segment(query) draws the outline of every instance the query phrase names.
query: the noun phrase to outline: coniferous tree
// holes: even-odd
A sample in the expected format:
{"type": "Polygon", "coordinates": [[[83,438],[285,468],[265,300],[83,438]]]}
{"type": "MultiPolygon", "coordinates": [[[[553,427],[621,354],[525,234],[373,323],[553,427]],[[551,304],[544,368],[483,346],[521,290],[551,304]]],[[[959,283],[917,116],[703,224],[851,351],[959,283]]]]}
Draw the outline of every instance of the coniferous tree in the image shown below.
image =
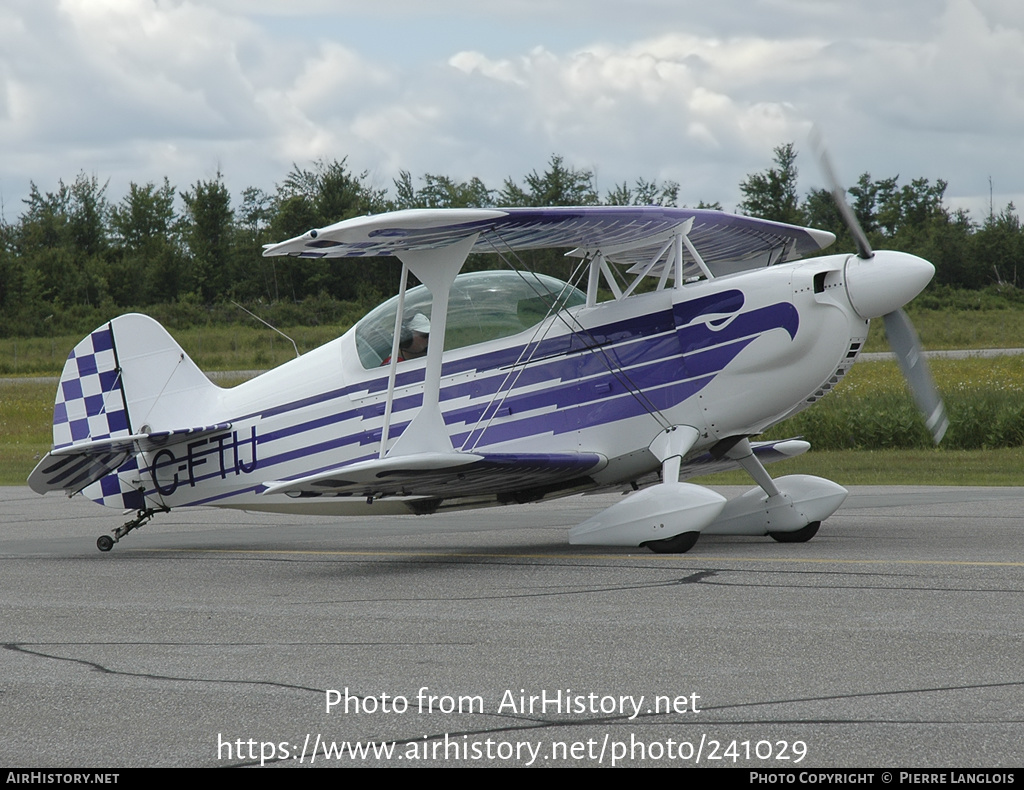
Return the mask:
{"type": "Polygon", "coordinates": [[[118,254],[112,264],[111,294],[117,304],[122,307],[174,301],[183,293],[182,270],[183,263],[177,237],[178,216],[175,210],[175,189],[165,177],[161,186],[150,182],[142,186],[132,182],[127,195],[111,210],[111,226],[118,254]]]}
{"type": "Polygon", "coordinates": [[[797,152],[793,143],[788,143],[774,148],[776,166],[759,173],[750,174],[739,186],[744,198],[738,206],[740,212],[747,215],[786,223],[799,224],[802,218],[800,213],[797,189],[797,180],[798,172],[795,164],[797,152]]]}
{"type": "Polygon", "coordinates": [[[190,291],[202,302],[207,304],[230,297],[236,273],[231,270],[231,248],[233,213],[230,203],[230,194],[223,180],[222,174],[218,171],[213,180],[196,182],[190,191],[180,194],[186,209],[181,223],[183,240],[188,253],[187,283],[190,291]]]}

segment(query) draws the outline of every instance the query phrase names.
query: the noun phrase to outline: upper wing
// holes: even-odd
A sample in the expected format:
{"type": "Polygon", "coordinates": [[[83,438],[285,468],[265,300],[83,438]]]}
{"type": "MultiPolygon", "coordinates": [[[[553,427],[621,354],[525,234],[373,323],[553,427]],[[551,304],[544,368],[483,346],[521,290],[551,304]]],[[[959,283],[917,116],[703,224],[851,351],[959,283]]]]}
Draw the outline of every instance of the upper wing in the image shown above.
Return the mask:
{"type": "Polygon", "coordinates": [[[832,233],[711,210],[647,207],[572,207],[481,209],[415,209],[350,219],[265,248],[264,256],[337,257],[387,256],[406,250],[421,250],[447,246],[476,233],[480,233],[472,252],[496,252],[541,248],[579,248],[588,252],[603,252],[608,260],[626,264],[647,263],[663,249],[667,239],[688,221],[693,220],[687,236],[713,273],[722,274],[793,259],[825,248],[836,239],[832,233]]]}

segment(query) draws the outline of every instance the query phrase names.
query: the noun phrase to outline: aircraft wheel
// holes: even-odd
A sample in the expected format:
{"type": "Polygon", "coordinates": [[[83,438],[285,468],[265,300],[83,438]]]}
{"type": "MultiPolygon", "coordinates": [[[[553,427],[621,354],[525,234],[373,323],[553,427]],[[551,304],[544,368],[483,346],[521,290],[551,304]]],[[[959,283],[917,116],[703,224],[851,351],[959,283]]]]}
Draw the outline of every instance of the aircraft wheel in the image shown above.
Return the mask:
{"type": "Polygon", "coordinates": [[[110,536],[102,535],[96,541],[97,548],[102,552],[108,552],[114,547],[114,541],[110,536]]]}
{"type": "Polygon", "coordinates": [[[686,532],[671,538],[657,540],[644,542],[641,545],[646,547],[655,553],[663,554],[678,553],[684,553],[693,547],[700,535],[696,530],[691,532],[686,532]]]}
{"type": "Polygon", "coordinates": [[[776,541],[782,543],[798,543],[807,542],[817,534],[821,521],[815,521],[796,531],[790,532],[769,532],[769,535],[776,541]]]}

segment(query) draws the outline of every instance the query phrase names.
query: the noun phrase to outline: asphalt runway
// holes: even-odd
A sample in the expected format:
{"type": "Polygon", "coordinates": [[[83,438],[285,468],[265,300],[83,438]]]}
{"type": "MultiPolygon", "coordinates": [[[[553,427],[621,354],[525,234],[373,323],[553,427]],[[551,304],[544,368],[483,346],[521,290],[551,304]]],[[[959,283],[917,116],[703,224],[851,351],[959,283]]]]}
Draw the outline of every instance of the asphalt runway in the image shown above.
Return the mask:
{"type": "Polygon", "coordinates": [[[782,545],[765,538],[702,538],[687,555],[663,556],[640,550],[569,547],[566,529],[616,500],[605,496],[424,518],[406,517],[353,522],[212,510],[174,511],[132,534],[106,555],[95,550],[95,538],[120,523],[120,514],[77,499],[35,495],[25,488],[0,488],[0,765],[34,767],[309,765],[688,765],[807,769],[826,767],[996,767],[1024,765],[1024,594],[1024,488],[858,488],[809,544],[782,545]]]}

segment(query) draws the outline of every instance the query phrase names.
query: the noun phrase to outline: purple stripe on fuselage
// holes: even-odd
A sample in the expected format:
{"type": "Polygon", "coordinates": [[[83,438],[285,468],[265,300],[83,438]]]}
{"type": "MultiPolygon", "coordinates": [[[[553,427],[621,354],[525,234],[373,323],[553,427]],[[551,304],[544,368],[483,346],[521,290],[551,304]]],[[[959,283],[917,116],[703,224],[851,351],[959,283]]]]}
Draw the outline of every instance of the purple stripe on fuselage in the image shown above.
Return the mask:
{"type": "MultiPolygon", "coordinates": [[[[537,360],[512,374],[518,386],[526,386],[546,380],[567,380],[600,373],[611,365],[626,367],[641,361],[645,355],[652,359],[674,353],[663,343],[640,342],[673,331],[672,310],[601,326],[587,333],[573,334],[542,341],[526,355],[522,345],[445,363],[442,369],[442,379],[464,372],[497,373],[493,377],[441,388],[440,399],[447,400],[462,397],[478,397],[499,391],[505,372],[502,368],[511,367],[524,358],[537,360]]],[[[713,322],[680,327],[677,334],[685,353],[728,343],[745,336],[756,335],[774,328],[784,328],[793,338],[797,329],[799,316],[792,304],[781,303],[735,316],[718,329],[713,322]]],[[[266,411],[262,416],[269,416],[336,397],[361,394],[368,395],[387,391],[387,375],[266,411]]],[[[682,315],[690,320],[694,317],[737,309],[737,294],[742,305],[742,294],[730,290],[719,300],[702,299],[703,305],[682,315]]],[[[396,389],[423,382],[424,368],[396,375],[396,389]]]]}
{"type": "MultiPolygon", "coordinates": [[[[509,395],[501,404],[515,412],[593,403],[624,389],[643,389],[696,376],[718,373],[760,332],[779,326],[793,333],[791,306],[783,303],[738,316],[717,332],[704,324],[680,329],[691,349],[704,348],[713,342],[721,345],[695,354],[691,353],[674,365],[668,357],[676,347],[676,337],[670,335],[591,353],[539,363],[511,376],[501,372],[469,382],[442,388],[441,401],[463,398],[484,398],[497,393],[503,384],[521,388],[548,381],[563,382],[538,392],[509,395]],[[633,370],[633,363],[645,359],[656,360],[633,370]],[[737,343],[735,338],[749,334],[747,342],[737,343]],[[600,384],[607,384],[609,389],[600,392],[600,384]],[[631,368],[624,372],[616,368],[631,368]]],[[[352,419],[366,420],[381,416],[374,404],[283,427],[260,436],[261,444],[352,419]]],[[[480,403],[445,412],[445,420],[449,423],[478,421],[488,404],[480,403]]],[[[394,399],[394,414],[419,407],[422,397],[420,392],[394,399]]],[[[344,390],[335,390],[322,396],[323,400],[341,397],[344,390]]],[[[318,405],[320,398],[310,398],[303,401],[306,406],[318,405]]]]}
{"type": "Polygon", "coordinates": [[[590,404],[574,406],[512,421],[505,421],[490,424],[482,434],[486,441],[481,443],[481,430],[473,430],[453,435],[452,442],[455,447],[463,447],[469,437],[473,436],[473,442],[466,449],[473,450],[502,442],[538,435],[557,435],[595,427],[650,413],[652,407],[660,409],[668,408],[697,393],[715,377],[708,376],[646,391],[639,397],[632,393],[622,394],[590,404]]]}
{"type": "Polygon", "coordinates": [[[706,296],[678,303],[673,306],[673,310],[676,326],[684,326],[701,316],[708,315],[735,314],[743,307],[745,300],[743,292],[736,290],[730,290],[710,294],[706,296]]]}

